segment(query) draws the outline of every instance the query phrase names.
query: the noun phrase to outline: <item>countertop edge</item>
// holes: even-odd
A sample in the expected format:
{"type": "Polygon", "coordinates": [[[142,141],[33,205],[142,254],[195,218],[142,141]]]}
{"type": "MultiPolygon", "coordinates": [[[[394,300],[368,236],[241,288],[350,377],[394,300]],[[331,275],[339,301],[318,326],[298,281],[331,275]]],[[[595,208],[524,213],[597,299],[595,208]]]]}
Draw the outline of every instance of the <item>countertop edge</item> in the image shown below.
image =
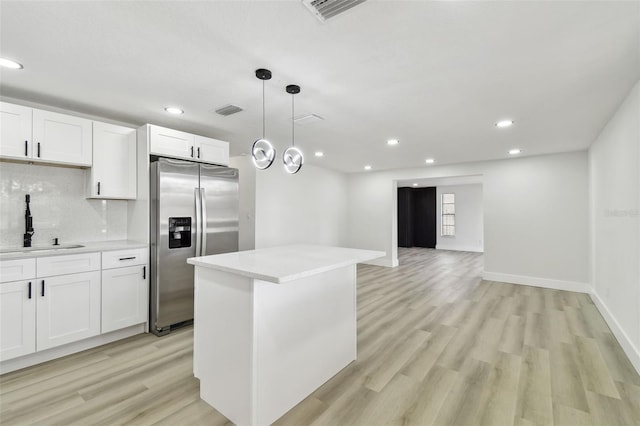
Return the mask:
{"type": "Polygon", "coordinates": [[[8,253],[0,253],[0,261],[15,260],[46,257],[87,253],[96,252],[106,252],[120,250],[145,248],[149,247],[149,244],[137,241],[127,240],[115,240],[111,241],[77,242],[84,247],[77,248],[63,249],[56,251],[37,252],[37,251],[30,252],[8,253]]]}
{"type": "Polygon", "coordinates": [[[370,254],[365,256],[349,258],[342,261],[295,273],[279,276],[270,275],[229,266],[214,264],[194,258],[187,259],[187,263],[196,266],[215,270],[230,273],[249,278],[257,279],[277,284],[281,284],[299,279],[308,277],[351,265],[355,265],[366,261],[384,257],[387,253],[380,251],[374,251],[368,250],[370,254]]]}

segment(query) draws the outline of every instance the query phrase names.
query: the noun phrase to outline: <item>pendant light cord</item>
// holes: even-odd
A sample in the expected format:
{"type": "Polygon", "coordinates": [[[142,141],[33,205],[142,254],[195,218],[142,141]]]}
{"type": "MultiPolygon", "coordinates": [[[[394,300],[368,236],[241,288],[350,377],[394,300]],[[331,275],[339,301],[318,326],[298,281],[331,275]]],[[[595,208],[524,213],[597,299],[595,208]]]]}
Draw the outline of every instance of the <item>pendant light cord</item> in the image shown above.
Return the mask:
{"type": "Polygon", "coordinates": [[[295,132],[294,113],[294,100],[295,94],[292,94],[292,114],[291,118],[292,124],[292,146],[295,146],[295,132]]]}
{"type": "Polygon", "coordinates": [[[262,80],[263,85],[262,96],[262,112],[263,116],[262,137],[264,140],[265,136],[265,80],[262,80]]]}

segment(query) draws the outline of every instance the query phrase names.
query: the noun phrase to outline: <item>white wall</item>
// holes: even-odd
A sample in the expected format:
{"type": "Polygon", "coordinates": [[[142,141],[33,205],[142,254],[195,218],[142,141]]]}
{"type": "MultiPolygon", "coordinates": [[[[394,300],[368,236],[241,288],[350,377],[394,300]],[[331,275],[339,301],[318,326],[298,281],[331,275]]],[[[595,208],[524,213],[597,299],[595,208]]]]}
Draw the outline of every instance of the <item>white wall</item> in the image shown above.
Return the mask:
{"type": "Polygon", "coordinates": [[[474,184],[472,185],[436,186],[437,197],[436,208],[437,225],[437,238],[436,249],[480,252],[484,251],[483,244],[483,205],[482,184],[474,184]],[[442,215],[441,217],[442,197],[443,193],[455,193],[455,236],[441,236],[441,230],[442,215]]]}
{"type": "Polygon", "coordinates": [[[635,86],[589,150],[591,251],[591,281],[594,292],[594,299],[634,365],[640,372],[640,93],[640,81],[635,86]]]}
{"type": "MultiPolygon", "coordinates": [[[[250,176],[251,170],[245,169],[253,166],[248,158],[240,170],[241,176],[241,216],[252,209],[242,200],[251,197],[242,192],[254,193],[255,201],[255,227],[254,236],[255,248],[262,248],[288,244],[304,243],[339,246],[347,246],[347,216],[348,192],[347,176],[342,173],[306,164],[299,173],[292,175],[285,172],[277,161],[268,170],[253,170],[255,187],[252,191],[244,176],[250,176]]],[[[240,233],[244,236],[245,248],[249,246],[251,219],[242,219],[240,225],[240,233]]],[[[240,164],[234,159],[234,166],[240,164]]]]}
{"type": "Polygon", "coordinates": [[[256,170],[249,156],[238,156],[230,158],[230,167],[239,169],[239,250],[251,250],[255,248],[255,232],[256,170]]]}
{"type": "Polygon", "coordinates": [[[349,175],[349,243],[351,247],[387,251],[387,257],[376,263],[389,266],[397,264],[397,212],[395,198],[398,180],[458,176],[483,175],[485,277],[489,279],[533,285],[543,285],[581,291],[588,290],[588,182],[587,153],[583,151],[550,155],[513,158],[503,160],[349,175]]]}

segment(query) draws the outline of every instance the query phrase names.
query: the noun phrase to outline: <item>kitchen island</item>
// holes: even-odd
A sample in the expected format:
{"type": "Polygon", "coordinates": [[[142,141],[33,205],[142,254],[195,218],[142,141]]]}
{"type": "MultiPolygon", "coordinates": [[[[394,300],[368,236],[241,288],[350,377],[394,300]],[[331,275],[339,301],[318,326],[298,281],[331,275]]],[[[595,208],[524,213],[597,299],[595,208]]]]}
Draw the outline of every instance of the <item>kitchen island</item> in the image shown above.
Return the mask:
{"type": "Polygon", "coordinates": [[[356,264],[384,256],[385,252],[311,245],[288,246],[192,258],[187,262],[195,266],[194,349],[194,375],[200,379],[200,397],[238,425],[268,425],[276,420],[350,363],[356,359],[356,264]]]}

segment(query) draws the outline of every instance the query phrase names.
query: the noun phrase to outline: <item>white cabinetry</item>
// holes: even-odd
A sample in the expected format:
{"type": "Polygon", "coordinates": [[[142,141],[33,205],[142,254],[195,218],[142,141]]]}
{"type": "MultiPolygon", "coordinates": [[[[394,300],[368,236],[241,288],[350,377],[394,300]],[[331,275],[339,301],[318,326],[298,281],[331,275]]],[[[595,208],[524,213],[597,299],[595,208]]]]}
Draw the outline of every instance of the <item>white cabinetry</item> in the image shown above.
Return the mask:
{"type": "Polygon", "coordinates": [[[42,350],[94,336],[100,334],[100,271],[88,272],[37,279],[37,350],[42,350]]]}
{"type": "Polygon", "coordinates": [[[32,158],[50,162],[86,166],[91,166],[92,158],[92,120],[41,110],[33,109],[33,137],[32,158]]]}
{"type": "Polygon", "coordinates": [[[138,324],[143,323],[147,320],[148,293],[149,289],[147,279],[147,249],[134,249],[128,250],[106,252],[102,254],[102,333],[108,332],[138,324]]]}
{"type": "Polygon", "coordinates": [[[1,262],[0,267],[0,360],[4,360],[14,358],[36,352],[36,332],[35,328],[36,314],[35,283],[36,263],[34,259],[21,259],[1,262]]]}
{"type": "Polygon", "coordinates": [[[37,319],[36,323],[37,337],[36,347],[38,351],[94,336],[100,334],[100,253],[84,253],[78,254],[37,258],[37,272],[38,278],[36,283],[37,303],[37,319]]]}
{"type": "Polygon", "coordinates": [[[38,162],[53,163],[80,166],[91,166],[92,158],[92,124],[91,120],[68,115],[10,104],[2,102],[0,106],[0,156],[4,158],[20,159],[38,162]]]}
{"type": "Polygon", "coordinates": [[[34,280],[28,280],[0,284],[0,360],[13,358],[35,352],[36,348],[35,322],[36,318],[36,301],[34,295],[34,280]]]}
{"type": "Polygon", "coordinates": [[[7,360],[100,334],[100,253],[85,253],[80,254],[2,261],[0,267],[0,360],[7,360]]]}
{"type": "Polygon", "coordinates": [[[192,160],[195,158],[194,135],[188,133],[153,125],[149,125],[150,150],[150,154],[159,155],[192,160]]]}
{"type": "Polygon", "coordinates": [[[210,163],[227,166],[229,163],[229,144],[226,142],[214,139],[195,135],[195,144],[196,158],[198,161],[210,163]]]}
{"type": "Polygon", "coordinates": [[[136,129],[93,121],[93,163],[91,169],[87,170],[87,198],[118,199],[136,199],[136,129]]]}
{"type": "Polygon", "coordinates": [[[148,129],[149,147],[149,154],[189,160],[227,166],[229,163],[229,144],[223,141],[187,133],[154,125],[146,125],[148,129]]]}
{"type": "Polygon", "coordinates": [[[0,102],[0,156],[8,158],[13,158],[20,159],[31,158],[32,138],[32,108],[25,107],[4,102],[0,102]]]}

